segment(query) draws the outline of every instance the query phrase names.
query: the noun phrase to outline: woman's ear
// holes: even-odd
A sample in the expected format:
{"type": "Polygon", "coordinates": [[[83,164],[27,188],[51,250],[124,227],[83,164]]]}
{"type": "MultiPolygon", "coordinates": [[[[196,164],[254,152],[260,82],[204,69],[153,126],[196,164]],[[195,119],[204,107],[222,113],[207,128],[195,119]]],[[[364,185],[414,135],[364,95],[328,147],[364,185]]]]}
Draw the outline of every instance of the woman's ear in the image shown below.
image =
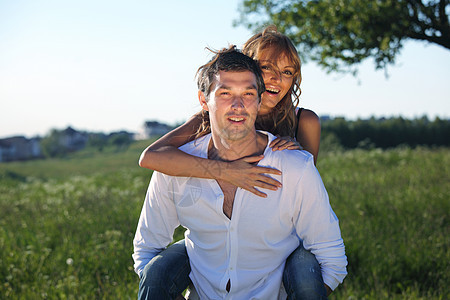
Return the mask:
{"type": "Polygon", "coordinates": [[[200,104],[203,110],[208,111],[208,108],[206,98],[203,92],[202,91],[198,91],[198,96],[200,104]]]}

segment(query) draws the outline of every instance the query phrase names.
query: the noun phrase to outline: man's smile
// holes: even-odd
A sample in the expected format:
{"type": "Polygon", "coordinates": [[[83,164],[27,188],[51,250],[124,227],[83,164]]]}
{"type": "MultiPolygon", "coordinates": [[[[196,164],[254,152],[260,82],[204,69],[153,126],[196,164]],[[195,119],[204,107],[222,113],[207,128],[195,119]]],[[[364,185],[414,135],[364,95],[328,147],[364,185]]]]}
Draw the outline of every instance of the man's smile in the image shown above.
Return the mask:
{"type": "Polygon", "coordinates": [[[246,121],[247,117],[245,116],[231,116],[227,117],[228,120],[233,123],[244,123],[246,121]]]}

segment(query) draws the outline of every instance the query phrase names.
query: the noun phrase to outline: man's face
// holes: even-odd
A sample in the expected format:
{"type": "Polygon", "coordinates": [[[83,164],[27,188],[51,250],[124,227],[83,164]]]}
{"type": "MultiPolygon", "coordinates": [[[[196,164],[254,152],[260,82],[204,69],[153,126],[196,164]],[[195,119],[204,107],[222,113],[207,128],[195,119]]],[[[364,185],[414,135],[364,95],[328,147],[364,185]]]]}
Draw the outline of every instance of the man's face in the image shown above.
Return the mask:
{"type": "Polygon", "coordinates": [[[248,136],[248,134],[254,131],[254,125],[260,104],[257,89],[256,77],[252,72],[248,71],[237,72],[231,71],[219,71],[210,93],[209,98],[202,101],[202,92],[200,92],[200,99],[203,109],[208,110],[210,119],[212,133],[220,136],[220,137],[230,141],[240,140],[248,136]]]}

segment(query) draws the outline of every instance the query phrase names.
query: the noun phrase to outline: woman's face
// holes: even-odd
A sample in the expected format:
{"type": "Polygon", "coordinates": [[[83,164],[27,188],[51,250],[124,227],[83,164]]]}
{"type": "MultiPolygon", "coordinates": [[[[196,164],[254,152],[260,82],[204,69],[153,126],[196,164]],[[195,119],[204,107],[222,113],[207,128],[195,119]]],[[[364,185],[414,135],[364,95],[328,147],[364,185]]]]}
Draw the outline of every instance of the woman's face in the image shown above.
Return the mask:
{"type": "Polygon", "coordinates": [[[295,71],[295,67],[285,55],[280,55],[276,61],[272,56],[271,58],[272,51],[268,50],[263,50],[259,59],[258,60],[263,73],[266,90],[262,95],[260,114],[264,114],[268,113],[283,99],[290,89],[293,83],[295,71]]]}

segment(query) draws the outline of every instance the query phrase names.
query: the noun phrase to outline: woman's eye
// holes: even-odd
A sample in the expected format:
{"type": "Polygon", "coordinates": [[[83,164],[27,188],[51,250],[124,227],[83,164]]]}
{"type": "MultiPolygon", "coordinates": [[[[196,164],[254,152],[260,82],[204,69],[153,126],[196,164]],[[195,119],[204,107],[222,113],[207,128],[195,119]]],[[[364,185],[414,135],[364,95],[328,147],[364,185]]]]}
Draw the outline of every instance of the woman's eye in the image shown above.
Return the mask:
{"type": "Polygon", "coordinates": [[[264,65],[260,67],[262,68],[260,69],[265,70],[270,70],[270,67],[265,65],[264,65]]]}
{"type": "Polygon", "coordinates": [[[287,70],[282,73],[288,76],[293,76],[293,72],[288,70],[287,70]]]}

